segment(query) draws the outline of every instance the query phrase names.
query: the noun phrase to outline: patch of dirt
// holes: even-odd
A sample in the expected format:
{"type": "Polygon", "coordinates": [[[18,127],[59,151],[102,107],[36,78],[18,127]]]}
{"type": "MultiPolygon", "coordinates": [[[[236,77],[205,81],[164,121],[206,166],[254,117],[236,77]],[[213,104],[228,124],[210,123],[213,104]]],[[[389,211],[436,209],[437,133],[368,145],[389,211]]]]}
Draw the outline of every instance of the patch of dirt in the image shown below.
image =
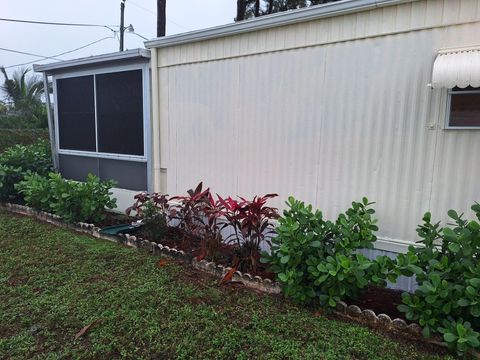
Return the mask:
{"type": "Polygon", "coordinates": [[[7,280],[7,284],[10,286],[14,287],[23,285],[27,283],[29,279],[24,277],[13,275],[7,280]]]}
{"type": "Polygon", "coordinates": [[[357,299],[352,299],[347,302],[350,305],[358,305],[362,310],[369,309],[373,310],[377,315],[383,313],[389,315],[392,319],[399,318],[404,318],[404,314],[397,310],[397,306],[402,303],[401,295],[403,291],[377,287],[371,287],[357,299]]]}

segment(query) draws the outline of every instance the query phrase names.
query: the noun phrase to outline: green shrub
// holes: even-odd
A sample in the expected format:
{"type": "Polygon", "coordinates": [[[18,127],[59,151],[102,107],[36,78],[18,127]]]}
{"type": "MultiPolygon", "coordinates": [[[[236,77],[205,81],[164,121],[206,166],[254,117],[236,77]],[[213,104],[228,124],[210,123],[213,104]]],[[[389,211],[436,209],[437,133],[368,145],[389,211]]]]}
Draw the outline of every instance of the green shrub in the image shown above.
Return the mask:
{"type": "Polygon", "coordinates": [[[45,128],[47,124],[44,119],[46,116],[46,109],[42,105],[43,110],[38,110],[39,116],[31,116],[29,117],[21,115],[6,115],[0,114],[0,129],[32,129],[45,128]],[[42,114],[45,113],[45,115],[42,114]]]}
{"type": "Polygon", "coordinates": [[[105,210],[115,208],[116,204],[116,199],[112,199],[110,189],[115,185],[114,181],[102,181],[96,176],[89,174],[85,182],[79,182],[62,178],[60,174],[54,173],[50,173],[47,177],[43,177],[37,174],[31,174],[26,176],[24,180],[17,184],[16,188],[24,197],[26,204],[39,210],[51,212],[61,217],[68,222],[92,222],[97,223],[105,219],[105,210]]]}
{"type": "MultiPolygon", "coordinates": [[[[416,275],[416,280],[419,286],[414,294],[404,293],[402,297],[404,303],[397,308],[404,313],[407,319],[417,321],[423,328],[424,336],[429,337],[432,332],[442,333],[445,341],[452,348],[461,353],[470,348],[480,346],[479,340],[480,324],[480,226],[479,222],[474,220],[470,221],[464,220],[462,215],[458,215],[453,209],[447,212],[453,223],[441,229],[439,222],[431,223],[431,213],[426,213],[423,218],[424,223],[418,227],[417,232],[421,238],[419,247],[411,246],[407,254],[400,254],[397,258],[398,272],[408,276],[416,275]]],[[[480,221],[480,204],[474,204],[472,209],[480,221]]]]}
{"type": "Polygon", "coordinates": [[[44,129],[0,129],[0,153],[13,146],[18,145],[31,145],[36,143],[41,140],[45,140],[48,141],[49,137],[48,130],[44,129]]]}
{"type": "Polygon", "coordinates": [[[25,176],[24,179],[15,185],[16,190],[20,192],[23,196],[25,203],[29,206],[35,209],[48,212],[52,212],[53,210],[51,205],[54,200],[54,195],[50,188],[50,184],[49,177],[42,176],[35,173],[30,173],[25,176]]]}
{"type": "Polygon", "coordinates": [[[387,256],[379,257],[375,260],[370,260],[360,253],[360,249],[372,248],[376,238],[374,231],[378,230],[372,217],[374,211],[365,197],[361,203],[353,202],[351,208],[347,210],[345,214],[340,214],[335,223],[324,219],[321,211],[313,211],[311,205],[307,206],[302,202],[290,197],[287,203],[288,207],[279,220],[279,225],[276,230],[277,236],[272,239],[272,250],[270,255],[265,253],[262,261],[271,264],[270,270],[276,273],[285,295],[292,298],[295,302],[306,303],[317,300],[324,306],[335,307],[338,301],[348,298],[353,298],[359,295],[361,291],[371,284],[385,287],[387,278],[392,281],[396,280],[395,274],[391,271],[393,263],[387,256]]]}
{"type": "Polygon", "coordinates": [[[0,200],[7,201],[19,201],[19,194],[14,185],[23,180],[27,174],[36,173],[40,175],[45,175],[52,171],[52,165],[50,149],[49,143],[45,141],[41,141],[35,144],[26,146],[22,145],[17,145],[8,149],[0,155],[0,200]]]}

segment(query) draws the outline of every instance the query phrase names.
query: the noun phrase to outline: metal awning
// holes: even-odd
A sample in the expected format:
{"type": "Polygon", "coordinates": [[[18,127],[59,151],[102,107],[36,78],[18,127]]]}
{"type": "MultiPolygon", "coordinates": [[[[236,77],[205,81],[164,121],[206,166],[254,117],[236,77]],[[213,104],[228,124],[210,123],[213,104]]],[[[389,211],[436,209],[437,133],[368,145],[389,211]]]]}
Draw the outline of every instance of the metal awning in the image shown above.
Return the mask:
{"type": "Polygon", "coordinates": [[[444,50],[440,51],[434,63],[432,79],[432,87],[435,88],[455,88],[454,87],[465,88],[469,86],[476,87],[480,87],[480,47],[475,47],[444,50]]]}

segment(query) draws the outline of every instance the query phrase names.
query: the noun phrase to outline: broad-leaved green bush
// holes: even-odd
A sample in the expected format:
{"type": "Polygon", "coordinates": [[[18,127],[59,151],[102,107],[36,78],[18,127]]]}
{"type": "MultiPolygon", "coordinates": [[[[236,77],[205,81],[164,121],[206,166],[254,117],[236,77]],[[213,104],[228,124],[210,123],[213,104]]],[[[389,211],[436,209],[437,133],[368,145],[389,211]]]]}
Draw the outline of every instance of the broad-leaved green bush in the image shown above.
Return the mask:
{"type": "Polygon", "coordinates": [[[15,185],[24,179],[27,174],[36,173],[40,175],[46,175],[52,171],[52,165],[50,147],[48,141],[41,141],[32,145],[17,145],[7,149],[0,155],[0,201],[19,201],[19,194],[15,188],[15,185]]]}
{"type": "Polygon", "coordinates": [[[91,222],[96,223],[105,219],[105,209],[112,209],[116,207],[116,199],[111,197],[112,193],[110,191],[115,184],[113,180],[102,181],[96,176],[89,174],[85,182],[79,182],[62,178],[60,174],[56,173],[50,173],[47,178],[34,174],[27,175],[24,180],[19,183],[16,188],[24,197],[26,204],[39,210],[51,212],[61,217],[68,222],[91,222]]]}
{"type": "MultiPolygon", "coordinates": [[[[478,348],[480,344],[479,338],[480,326],[480,223],[475,220],[467,221],[453,209],[447,213],[453,222],[447,226],[442,228],[439,222],[432,223],[430,213],[426,213],[423,218],[423,223],[416,229],[420,239],[420,246],[410,246],[407,254],[400,254],[397,258],[397,270],[404,275],[411,276],[415,275],[419,287],[414,294],[404,293],[402,297],[403,303],[397,308],[404,313],[407,319],[418,322],[423,328],[424,337],[428,337],[434,332],[443,334],[444,341],[452,348],[461,353],[465,352],[468,348],[478,348]]],[[[480,221],[480,203],[470,207],[480,221]]]]}
{"type": "Polygon", "coordinates": [[[53,212],[52,205],[56,195],[50,190],[50,178],[47,176],[42,176],[36,173],[31,173],[26,175],[22,181],[15,185],[16,190],[22,195],[26,204],[31,207],[37,210],[49,212],[53,212]]]}
{"type": "Polygon", "coordinates": [[[368,285],[386,286],[386,280],[395,281],[397,275],[392,271],[393,263],[386,255],[371,261],[358,250],[372,248],[376,238],[374,232],[378,229],[372,216],[374,212],[366,198],[359,202],[353,202],[351,208],[339,216],[335,222],[324,219],[321,211],[313,211],[312,207],[290,197],[287,203],[288,207],[279,220],[279,225],[276,229],[277,236],[272,239],[271,254],[264,253],[262,261],[270,264],[270,270],[276,274],[285,295],[300,303],[307,303],[318,300],[322,306],[335,307],[340,300],[357,297],[368,285]]]}

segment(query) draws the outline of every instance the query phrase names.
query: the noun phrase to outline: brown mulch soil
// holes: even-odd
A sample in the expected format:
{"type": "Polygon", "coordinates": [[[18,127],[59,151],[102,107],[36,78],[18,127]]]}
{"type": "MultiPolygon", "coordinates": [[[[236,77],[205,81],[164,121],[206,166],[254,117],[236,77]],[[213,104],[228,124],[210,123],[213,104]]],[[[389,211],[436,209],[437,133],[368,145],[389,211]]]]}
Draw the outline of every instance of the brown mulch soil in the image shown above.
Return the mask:
{"type": "Polygon", "coordinates": [[[362,310],[367,309],[373,310],[377,315],[383,313],[389,315],[392,319],[397,318],[404,318],[404,314],[397,310],[397,306],[402,303],[401,293],[404,291],[385,288],[371,287],[357,299],[349,300],[348,305],[358,305],[362,310]]]}

